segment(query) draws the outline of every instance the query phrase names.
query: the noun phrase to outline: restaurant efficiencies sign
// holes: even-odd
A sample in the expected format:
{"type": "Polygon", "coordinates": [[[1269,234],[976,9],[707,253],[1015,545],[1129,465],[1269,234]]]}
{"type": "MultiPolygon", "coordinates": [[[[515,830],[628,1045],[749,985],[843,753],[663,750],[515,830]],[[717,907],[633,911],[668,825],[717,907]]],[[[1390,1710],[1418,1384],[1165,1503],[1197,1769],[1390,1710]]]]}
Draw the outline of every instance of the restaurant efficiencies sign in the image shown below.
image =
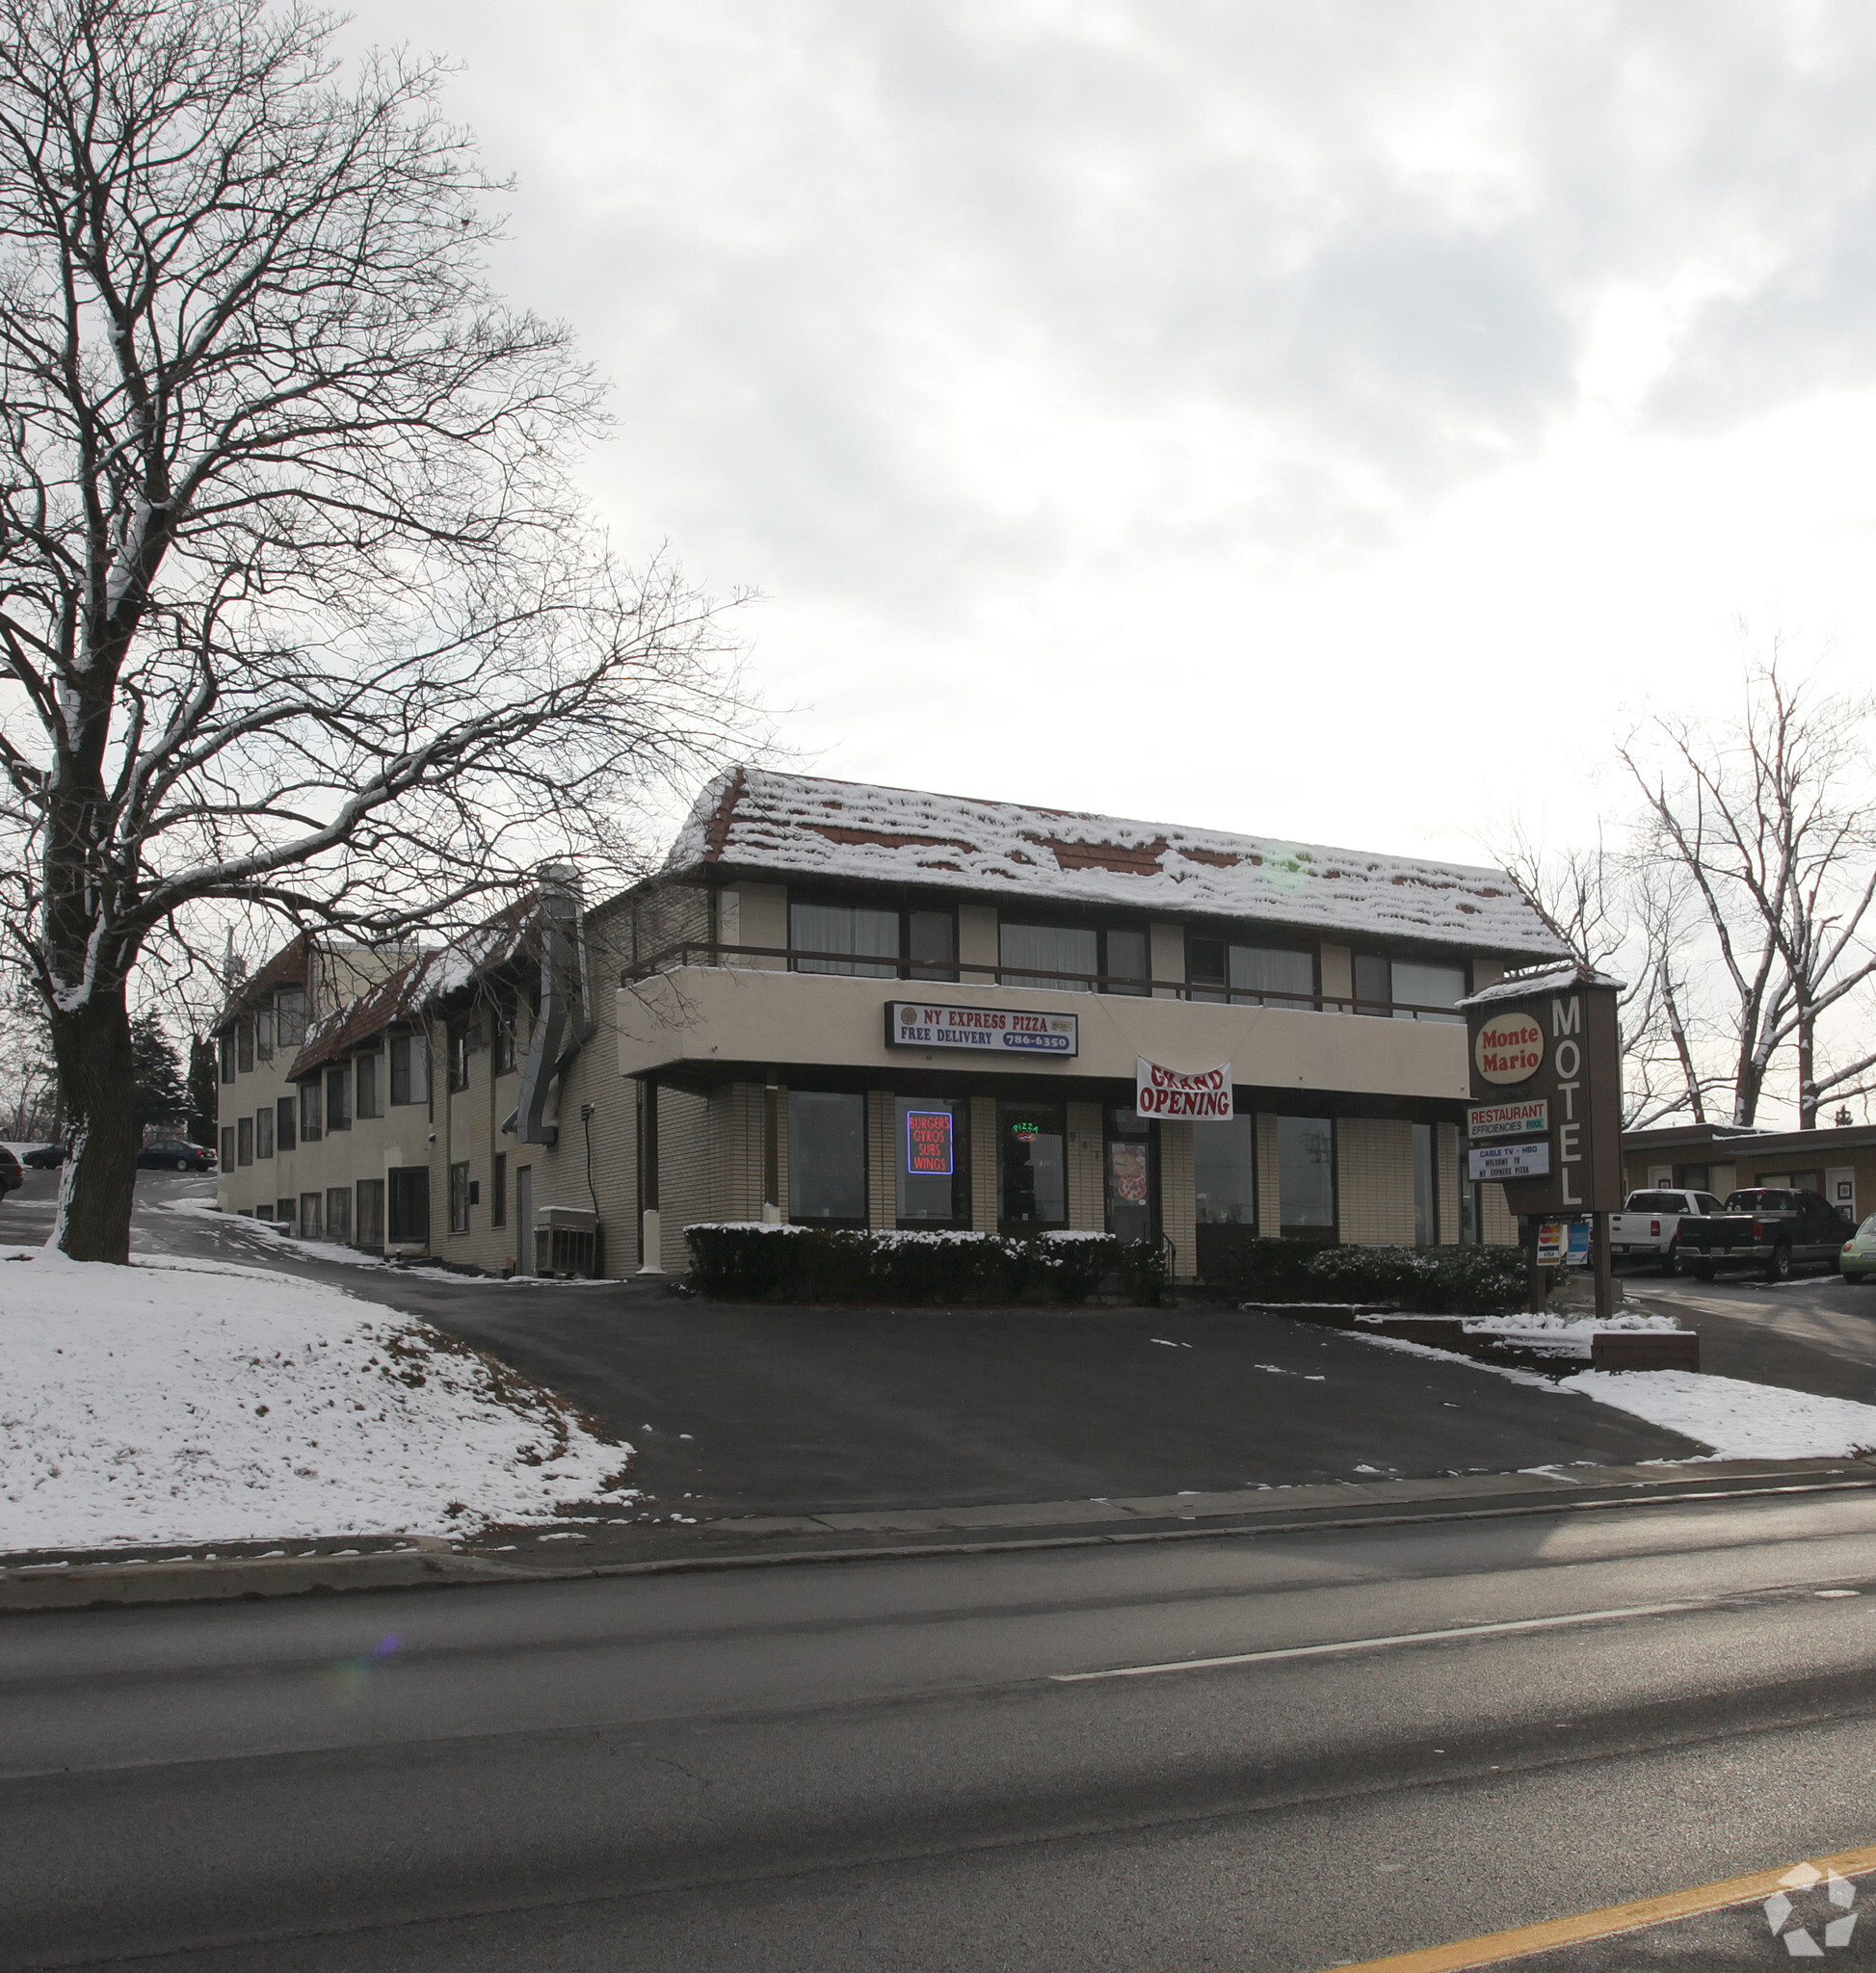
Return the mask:
{"type": "Polygon", "coordinates": [[[1229,1120],[1234,1114],[1231,1065],[1228,1063],[1202,1072],[1181,1072],[1137,1057],[1136,1113],[1143,1118],[1229,1120]]]}
{"type": "Polygon", "coordinates": [[[1019,1010],[948,1006],[897,1000],[886,1003],[885,1039],[888,1045],[973,1052],[1070,1057],[1078,1055],[1078,1031],[1076,1015],[1028,1012],[1019,1010]]]}

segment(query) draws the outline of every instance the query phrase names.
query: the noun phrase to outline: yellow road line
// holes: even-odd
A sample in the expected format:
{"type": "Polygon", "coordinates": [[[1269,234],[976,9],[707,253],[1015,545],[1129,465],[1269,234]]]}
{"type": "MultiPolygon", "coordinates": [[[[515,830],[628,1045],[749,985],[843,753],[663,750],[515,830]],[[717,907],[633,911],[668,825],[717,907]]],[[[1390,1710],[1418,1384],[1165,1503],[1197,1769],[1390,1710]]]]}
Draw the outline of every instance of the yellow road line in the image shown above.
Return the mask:
{"type": "MultiPolygon", "coordinates": [[[[1786,1865],[1681,1891],[1368,1961],[1344,1963],[1334,1973],[1464,1973],[1464,1969],[1485,1967],[1560,1947],[1610,1937],[1762,1899],[1786,1886],[1782,1881],[1800,1864],[1786,1865]]],[[[1848,1878],[1876,1871],[1876,1845],[1808,1860],[1812,1869],[1848,1878]]]]}

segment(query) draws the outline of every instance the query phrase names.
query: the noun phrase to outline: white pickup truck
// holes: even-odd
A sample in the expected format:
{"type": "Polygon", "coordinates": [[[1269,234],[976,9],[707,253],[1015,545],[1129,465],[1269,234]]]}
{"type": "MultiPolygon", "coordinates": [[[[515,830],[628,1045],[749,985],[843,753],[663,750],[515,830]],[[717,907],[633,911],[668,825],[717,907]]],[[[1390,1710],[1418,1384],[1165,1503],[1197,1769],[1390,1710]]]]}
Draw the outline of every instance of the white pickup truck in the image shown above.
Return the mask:
{"type": "Polygon", "coordinates": [[[1679,1230],[1682,1218],[1719,1214],[1723,1210],[1721,1200],[1711,1193],[1675,1189],[1636,1191],[1627,1196],[1623,1212],[1611,1215],[1610,1233],[1612,1259],[1653,1260],[1668,1275],[1678,1275],[1682,1270],[1679,1230]]]}

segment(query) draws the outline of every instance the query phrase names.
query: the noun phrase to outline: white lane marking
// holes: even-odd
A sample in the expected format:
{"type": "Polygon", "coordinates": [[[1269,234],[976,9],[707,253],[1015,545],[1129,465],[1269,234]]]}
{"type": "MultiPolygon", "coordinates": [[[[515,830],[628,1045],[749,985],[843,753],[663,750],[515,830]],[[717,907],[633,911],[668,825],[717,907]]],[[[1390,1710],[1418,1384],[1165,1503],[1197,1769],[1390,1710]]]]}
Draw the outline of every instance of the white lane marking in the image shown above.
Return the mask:
{"type": "Polygon", "coordinates": [[[1080,1682],[1182,1672],[1191,1670],[1383,1648],[1430,1642],[1536,1630],[1599,1621],[1682,1612],[1705,1606],[1692,1602],[1671,1602],[1585,1612],[1547,1618],[1506,1621],[1146,1665],[1086,1672],[1048,1674],[1052,1682],[1080,1682]]]}

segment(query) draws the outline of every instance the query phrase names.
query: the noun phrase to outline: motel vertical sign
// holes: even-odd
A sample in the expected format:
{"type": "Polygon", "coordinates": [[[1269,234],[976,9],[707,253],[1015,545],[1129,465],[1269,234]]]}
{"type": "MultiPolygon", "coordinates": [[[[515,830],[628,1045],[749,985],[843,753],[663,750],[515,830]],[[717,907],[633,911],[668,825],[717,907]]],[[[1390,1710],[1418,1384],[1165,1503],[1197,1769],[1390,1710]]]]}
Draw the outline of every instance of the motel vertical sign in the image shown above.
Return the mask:
{"type": "Polygon", "coordinates": [[[1612,1212],[1622,1206],[1620,1045],[1617,1010],[1620,984],[1582,966],[1568,966],[1503,983],[1460,1004],[1466,1017],[1472,1097],[1469,1163],[1473,1179],[1501,1182],[1509,1210],[1523,1216],[1612,1212]]]}

